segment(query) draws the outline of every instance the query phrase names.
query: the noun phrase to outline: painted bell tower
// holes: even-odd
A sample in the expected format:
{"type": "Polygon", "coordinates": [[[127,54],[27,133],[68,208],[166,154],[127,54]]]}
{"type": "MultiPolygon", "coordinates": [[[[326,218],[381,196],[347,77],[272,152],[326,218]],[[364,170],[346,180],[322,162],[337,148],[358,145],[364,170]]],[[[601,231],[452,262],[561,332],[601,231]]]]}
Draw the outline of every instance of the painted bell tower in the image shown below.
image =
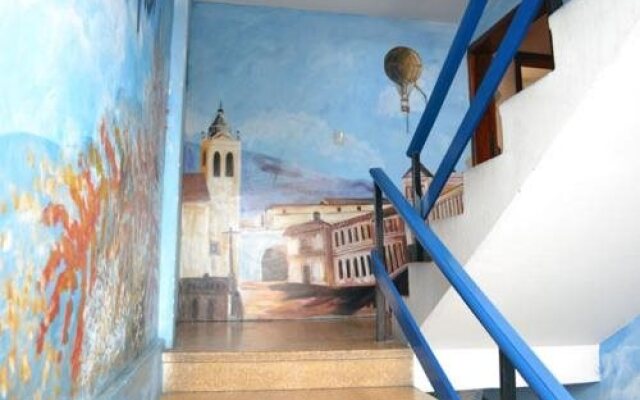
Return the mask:
{"type": "Polygon", "coordinates": [[[237,234],[240,226],[241,147],[241,143],[238,137],[232,133],[226,121],[221,103],[215,118],[208,130],[203,136],[201,146],[201,171],[205,176],[211,201],[210,208],[210,252],[212,256],[212,268],[214,276],[228,277],[235,281],[237,275],[239,263],[239,238],[237,234]]]}

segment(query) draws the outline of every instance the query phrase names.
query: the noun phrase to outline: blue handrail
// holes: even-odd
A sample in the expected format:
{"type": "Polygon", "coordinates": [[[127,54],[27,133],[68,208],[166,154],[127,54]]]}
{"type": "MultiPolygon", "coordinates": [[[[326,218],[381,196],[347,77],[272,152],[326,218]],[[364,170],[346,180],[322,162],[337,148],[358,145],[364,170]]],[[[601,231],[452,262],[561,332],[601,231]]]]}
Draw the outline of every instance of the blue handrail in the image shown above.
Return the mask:
{"type": "MultiPolygon", "coordinates": [[[[520,336],[465,271],[463,267],[454,257],[423,220],[420,214],[413,209],[382,169],[371,169],[370,173],[375,183],[382,191],[413,232],[416,238],[429,253],[438,267],[449,282],[507,357],[538,396],[544,400],[554,400],[573,399],[567,391],[542,363],[520,336]]],[[[406,309],[399,309],[403,315],[402,319],[412,318],[406,309]]]]}
{"type": "Polygon", "coordinates": [[[426,193],[421,202],[422,217],[426,218],[436,202],[468,143],[473,135],[509,65],[528,31],[529,27],[539,11],[543,0],[523,0],[519,7],[509,28],[465,116],[426,193]]]}
{"type": "Polygon", "coordinates": [[[389,305],[393,311],[406,338],[409,343],[433,387],[436,395],[441,400],[459,400],[460,398],[445,374],[435,355],[422,334],[420,329],[400,295],[395,285],[388,275],[383,259],[377,250],[373,250],[371,253],[373,269],[377,284],[383,293],[389,305]]]}
{"type": "Polygon", "coordinates": [[[431,131],[455,76],[463,59],[487,3],[487,0],[471,0],[468,5],[452,44],[441,70],[424,112],[422,115],[406,154],[410,157],[421,152],[426,142],[431,131]]]}

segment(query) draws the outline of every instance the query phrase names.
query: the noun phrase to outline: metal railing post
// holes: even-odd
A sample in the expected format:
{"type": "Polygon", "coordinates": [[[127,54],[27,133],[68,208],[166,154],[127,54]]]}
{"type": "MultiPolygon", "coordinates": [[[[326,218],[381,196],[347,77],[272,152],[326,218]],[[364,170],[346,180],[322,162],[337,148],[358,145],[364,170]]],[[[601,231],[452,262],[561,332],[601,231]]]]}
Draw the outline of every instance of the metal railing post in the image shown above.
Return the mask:
{"type": "Polygon", "coordinates": [[[556,10],[563,6],[563,0],[545,0],[545,4],[547,11],[549,15],[553,14],[556,10]]]}
{"type": "Polygon", "coordinates": [[[500,349],[499,354],[500,384],[500,400],[516,400],[516,387],[515,368],[511,362],[504,353],[500,349]]]}
{"type": "MultiPolygon", "coordinates": [[[[375,247],[379,253],[384,255],[384,216],[382,192],[379,186],[375,183],[374,194],[374,217],[375,247]]],[[[376,282],[375,298],[376,316],[376,341],[383,341],[387,339],[388,335],[387,329],[388,325],[387,320],[387,306],[383,292],[382,292],[378,282],[376,282]]]]}
{"type": "Polygon", "coordinates": [[[376,277],[378,283],[378,287],[385,295],[388,302],[389,306],[393,311],[398,322],[398,325],[407,341],[413,350],[415,355],[432,385],[438,399],[443,400],[461,400],[448,378],[437,358],[433,350],[422,333],[420,328],[387,272],[384,260],[384,256],[376,250],[371,251],[372,269],[376,277]]]}
{"type": "MultiPolygon", "coordinates": [[[[416,153],[411,156],[412,166],[412,179],[414,191],[413,196],[413,205],[418,213],[421,214],[422,198],[423,194],[422,185],[421,166],[420,153],[416,153]]],[[[413,261],[418,262],[425,261],[425,254],[424,249],[422,246],[414,236],[414,242],[415,256],[413,261]]]]}

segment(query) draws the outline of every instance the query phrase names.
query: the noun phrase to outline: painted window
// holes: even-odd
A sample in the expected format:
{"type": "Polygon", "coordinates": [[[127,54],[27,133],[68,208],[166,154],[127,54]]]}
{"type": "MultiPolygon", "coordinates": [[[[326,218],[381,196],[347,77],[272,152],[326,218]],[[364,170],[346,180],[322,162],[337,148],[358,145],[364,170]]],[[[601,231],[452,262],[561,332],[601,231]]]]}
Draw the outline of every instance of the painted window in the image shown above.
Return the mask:
{"type": "Polygon", "coordinates": [[[231,153],[227,153],[225,163],[225,173],[226,177],[233,177],[234,175],[234,165],[233,154],[231,153]]]}
{"type": "Polygon", "coordinates": [[[219,152],[215,152],[213,159],[213,175],[214,177],[218,177],[220,176],[221,162],[221,157],[219,152]]]}
{"type": "Polygon", "coordinates": [[[393,247],[393,253],[396,267],[399,267],[401,264],[399,249],[399,245],[398,244],[394,244],[393,247]]]}
{"type": "Polygon", "coordinates": [[[193,298],[191,306],[191,316],[194,320],[198,318],[199,314],[199,307],[198,300],[197,298],[193,298]]]}

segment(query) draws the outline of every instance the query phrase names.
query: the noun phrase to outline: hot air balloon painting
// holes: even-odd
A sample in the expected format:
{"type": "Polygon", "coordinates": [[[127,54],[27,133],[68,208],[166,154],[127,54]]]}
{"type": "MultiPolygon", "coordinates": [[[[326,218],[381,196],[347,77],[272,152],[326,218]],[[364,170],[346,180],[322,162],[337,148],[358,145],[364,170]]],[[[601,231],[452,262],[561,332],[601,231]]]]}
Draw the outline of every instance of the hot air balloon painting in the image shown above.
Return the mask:
{"type": "Polygon", "coordinates": [[[408,47],[398,46],[390,50],[386,55],[384,61],[384,69],[387,76],[396,86],[400,97],[401,111],[408,115],[410,111],[410,104],[409,100],[411,92],[415,87],[426,99],[426,96],[417,84],[423,70],[423,64],[420,55],[414,50],[408,47]]]}

